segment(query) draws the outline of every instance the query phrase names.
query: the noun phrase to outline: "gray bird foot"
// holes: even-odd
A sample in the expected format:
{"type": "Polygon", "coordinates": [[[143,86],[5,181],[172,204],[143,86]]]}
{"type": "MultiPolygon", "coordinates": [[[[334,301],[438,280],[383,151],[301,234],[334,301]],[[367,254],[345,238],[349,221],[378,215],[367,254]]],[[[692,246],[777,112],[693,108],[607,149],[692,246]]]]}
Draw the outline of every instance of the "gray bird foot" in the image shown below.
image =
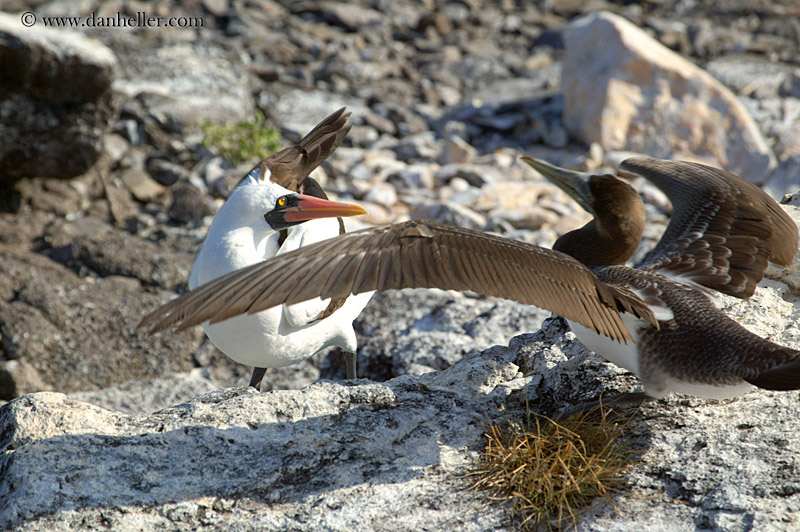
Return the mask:
{"type": "Polygon", "coordinates": [[[254,388],[260,392],[260,385],[265,374],[267,368],[261,368],[255,367],[250,381],[249,386],[254,388]]]}
{"type": "Polygon", "coordinates": [[[357,379],[357,373],[356,369],[357,365],[357,353],[348,353],[343,353],[346,367],[346,377],[348,380],[357,379]]]}

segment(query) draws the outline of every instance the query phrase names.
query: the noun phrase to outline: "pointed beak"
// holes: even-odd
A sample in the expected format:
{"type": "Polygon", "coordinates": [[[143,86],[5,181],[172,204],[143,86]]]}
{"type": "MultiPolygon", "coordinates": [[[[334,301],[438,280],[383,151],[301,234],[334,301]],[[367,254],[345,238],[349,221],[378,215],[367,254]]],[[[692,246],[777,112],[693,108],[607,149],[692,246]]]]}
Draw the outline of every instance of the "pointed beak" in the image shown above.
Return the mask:
{"type": "Polygon", "coordinates": [[[590,174],[582,172],[573,171],[552,165],[544,161],[527,156],[523,156],[521,160],[536,170],[543,176],[566,193],[577,202],[588,212],[593,215],[595,214],[592,204],[593,195],[589,183],[590,174]]]}
{"type": "Polygon", "coordinates": [[[347,217],[368,214],[365,209],[357,205],[337,202],[306,195],[299,194],[296,206],[289,207],[282,211],[286,222],[292,223],[296,223],[314,219],[337,217],[347,217]]]}

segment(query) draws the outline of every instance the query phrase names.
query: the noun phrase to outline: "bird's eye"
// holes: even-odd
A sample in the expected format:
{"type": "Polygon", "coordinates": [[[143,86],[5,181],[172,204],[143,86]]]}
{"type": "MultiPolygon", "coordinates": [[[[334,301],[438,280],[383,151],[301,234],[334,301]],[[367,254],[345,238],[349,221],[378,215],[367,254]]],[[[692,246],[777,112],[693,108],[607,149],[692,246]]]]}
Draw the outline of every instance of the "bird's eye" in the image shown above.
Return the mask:
{"type": "Polygon", "coordinates": [[[276,204],[277,202],[277,206],[282,207],[286,205],[287,204],[287,200],[285,196],[278,198],[276,204]]]}

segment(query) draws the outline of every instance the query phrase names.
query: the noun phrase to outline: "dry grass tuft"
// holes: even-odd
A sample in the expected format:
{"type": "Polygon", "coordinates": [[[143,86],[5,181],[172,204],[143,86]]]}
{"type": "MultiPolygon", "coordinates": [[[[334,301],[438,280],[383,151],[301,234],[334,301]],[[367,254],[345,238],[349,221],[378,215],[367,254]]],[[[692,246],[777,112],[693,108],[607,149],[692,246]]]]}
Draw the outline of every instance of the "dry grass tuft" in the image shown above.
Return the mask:
{"type": "Polygon", "coordinates": [[[612,421],[602,406],[589,412],[575,415],[558,422],[530,415],[525,427],[514,422],[502,427],[492,423],[488,428],[486,448],[482,454],[480,467],[471,474],[480,478],[472,485],[473,489],[493,491],[492,500],[509,501],[525,529],[531,529],[539,525],[560,528],[570,525],[576,526],[578,512],[598,497],[604,497],[616,508],[611,496],[623,486],[622,474],[636,458],[637,453],[618,440],[630,418],[621,423],[612,421]]]}

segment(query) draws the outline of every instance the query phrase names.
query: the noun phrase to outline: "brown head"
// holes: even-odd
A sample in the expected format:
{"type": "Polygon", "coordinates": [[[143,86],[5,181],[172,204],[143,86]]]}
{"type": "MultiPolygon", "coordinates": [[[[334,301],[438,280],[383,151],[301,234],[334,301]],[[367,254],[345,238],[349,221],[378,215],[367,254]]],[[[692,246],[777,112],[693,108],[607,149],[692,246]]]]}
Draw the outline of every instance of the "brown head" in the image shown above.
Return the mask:
{"type": "Polygon", "coordinates": [[[529,157],[522,157],[523,160],[572,197],[588,212],[593,215],[594,219],[581,228],[562,235],[554,244],[553,249],[568,254],[588,266],[600,266],[624,264],[633,255],[641,240],[645,222],[644,206],[636,191],[626,182],[612,175],[594,175],[566,170],[529,157]]]}

